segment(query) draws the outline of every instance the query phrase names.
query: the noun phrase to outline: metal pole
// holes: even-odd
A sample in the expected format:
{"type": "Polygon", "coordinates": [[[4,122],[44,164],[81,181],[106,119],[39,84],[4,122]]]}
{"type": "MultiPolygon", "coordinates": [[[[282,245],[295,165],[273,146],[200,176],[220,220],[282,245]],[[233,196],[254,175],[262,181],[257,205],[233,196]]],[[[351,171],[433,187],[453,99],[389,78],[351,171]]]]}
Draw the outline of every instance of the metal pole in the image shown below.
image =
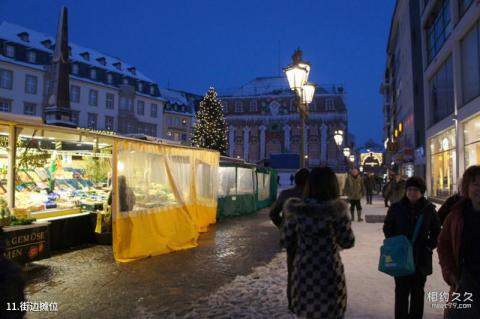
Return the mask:
{"type": "Polygon", "coordinates": [[[15,184],[16,168],[15,164],[16,154],[16,141],[17,137],[16,130],[16,126],[10,124],[9,128],[8,145],[8,171],[7,178],[8,208],[15,208],[15,184]]]}
{"type": "Polygon", "coordinates": [[[300,151],[300,168],[305,168],[305,123],[305,114],[301,109],[300,111],[301,131],[300,151]]]}

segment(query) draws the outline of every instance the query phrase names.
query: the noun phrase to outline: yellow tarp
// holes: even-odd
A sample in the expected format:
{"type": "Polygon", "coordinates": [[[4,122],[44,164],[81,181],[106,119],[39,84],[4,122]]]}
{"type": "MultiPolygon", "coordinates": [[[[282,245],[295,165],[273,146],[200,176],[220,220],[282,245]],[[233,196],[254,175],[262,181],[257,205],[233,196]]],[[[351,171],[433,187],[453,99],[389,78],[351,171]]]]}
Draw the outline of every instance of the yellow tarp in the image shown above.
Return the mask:
{"type": "Polygon", "coordinates": [[[116,140],[114,145],[113,160],[114,164],[113,177],[113,199],[113,248],[115,260],[123,262],[197,246],[198,232],[207,230],[208,225],[215,223],[216,217],[219,152],[190,148],[185,148],[126,140],[116,140]]]}

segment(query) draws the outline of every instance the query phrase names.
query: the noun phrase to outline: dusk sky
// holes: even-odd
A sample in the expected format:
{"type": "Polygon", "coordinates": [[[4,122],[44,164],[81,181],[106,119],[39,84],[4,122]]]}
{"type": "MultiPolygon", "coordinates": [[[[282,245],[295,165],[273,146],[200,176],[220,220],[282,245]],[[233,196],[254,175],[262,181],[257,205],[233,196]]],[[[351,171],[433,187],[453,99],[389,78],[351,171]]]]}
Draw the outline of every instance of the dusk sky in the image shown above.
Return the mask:
{"type": "Polygon", "coordinates": [[[291,62],[291,56],[295,48],[300,47],[304,52],[304,59],[311,63],[310,81],[319,84],[343,84],[345,88],[350,130],[356,137],[358,147],[370,138],[381,144],[383,123],[382,100],[379,90],[386,59],[386,44],[395,0],[298,0],[294,1],[274,0],[211,1],[195,0],[162,1],[144,0],[130,1],[120,0],[112,1],[0,0],[0,20],[18,24],[55,37],[60,6],[65,4],[69,10],[69,41],[121,59],[137,68],[147,76],[159,83],[160,88],[170,87],[203,95],[210,85],[220,90],[238,87],[256,77],[280,75],[281,69],[291,62]]]}

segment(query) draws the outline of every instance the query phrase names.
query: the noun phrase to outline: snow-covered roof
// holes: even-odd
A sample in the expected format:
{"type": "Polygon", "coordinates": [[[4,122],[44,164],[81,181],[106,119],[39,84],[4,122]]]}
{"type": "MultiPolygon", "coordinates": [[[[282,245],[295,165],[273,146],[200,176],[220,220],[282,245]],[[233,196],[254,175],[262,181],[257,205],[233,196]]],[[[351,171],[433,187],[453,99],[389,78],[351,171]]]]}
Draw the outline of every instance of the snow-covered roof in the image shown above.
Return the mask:
{"type": "MultiPolygon", "coordinates": [[[[234,89],[220,90],[219,95],[223,97],[228,96],[245,96],[276,95],[280,95],[293,94],[290,88],[286,76],[272,76],[270,77],[258,77],[241,86],[240,88],[234,89]]],[[[326,94],[328,93],[323,87],[317,86],[315,94],[326,94]]]]}
{"type": "Polygon", "coordinates": [[[167,102],[171,104],[186,105],[190,105],[190,104],[185,95],[181,92],[173,90],[165,89],[161,89],[160,92],[161,97],[163,97],[167,102]]]}
{"type": "MultiPolygon", "coordinates": [[[[156,83],[140,72],[133,66],[124,62],[118,58],[110,56],[88,48],[80,46],[70,42],[69,45],[71,48],[71,61],[76,61],[88,64],[95,67],[141,80],[156,83]],[[87,51],[89,54],[89,60],[87,60],[81,55],[87,51]],[[105,58],[105,66],[97,60],[98,59],[105,58]],[[135,69],[135,73],[129,71],[130,67],[135,69]],[[120,69],[116,67],[117,63],[120,63],[121,67],[120,69]]],[[[52,54],[53,54],[54,45],[56,40],[54,37],[11,23],[4,21],[0,25],[0,38],[29,47],[52,54]],[[47,48],[42,42],[47,40],[51,40],[51,49],[47,48]],[[28,41],[23,40],[19,35],[26,32],[28,35],[28,41]]]]}

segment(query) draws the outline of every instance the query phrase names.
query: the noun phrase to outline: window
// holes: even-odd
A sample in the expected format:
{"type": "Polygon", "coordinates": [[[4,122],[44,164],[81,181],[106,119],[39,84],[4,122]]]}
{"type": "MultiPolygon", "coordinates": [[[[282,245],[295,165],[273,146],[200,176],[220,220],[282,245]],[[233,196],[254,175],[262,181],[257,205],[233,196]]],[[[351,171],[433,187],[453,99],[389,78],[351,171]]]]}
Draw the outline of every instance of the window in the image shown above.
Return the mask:
{"type": "Polygon", "coordinates": [[[335,109],[335,104],[334,99],[331,98],[327,98],[325,101],[325,110],[328,111],[334,111],[335,109]]]}
{"type": "Polygon", "coordinates": [[[29,115],[33,116],[36,115],[36,105],[35,103],[31,103],[25,102],[24,105],[24,113],[25,115],[29,115]]]}
{"type": "Polygon", "coordinates": [[[180,126],[180,119],[181,118],[175,117],[175,126],[180,126]]]}
{"type": "Polygon", "coordinates": [[[150,94],[153,95],[155,94],[155,87],[152,85],[150,88],[150,94]]]}
{"type": "Polygon", "coordinates": [[[242,113],[243,110],[243,106],[241,101],[236,101],[235,104],[235,112],[238,113],[242,113]]]}
{"type": "Polygon", "coordinates": [[[70,94],[70,98],[71,102],[78,103],[80,103],[80,88],[79,86],[71,85],[70,94]]]}
{"type": "Polygon", "coordinates": [[[459,0],[459,12],[460,16],[464,16],[463,15],[468,9],[473,2],[473,0],[459,0]]]}
{"type": "Polygon", "coordinates": [[[37,77],[32,75],[28,75],[27,73],[25,80],[25,93],[32,94],[36,94],[37,92],[37,77]]]}
{"type": "Polygon", "coordinates": [[[89,105],[92,106],[97,106],[98,104],[98,92],[96,90],[90,89],[89,92],[89,105]]]}
{"type": "Polygon", "coordinates": [[[108,93],[106,95],[106,108],[109,109],[114,109],[114,94],[108,93]]]}
{"type": "Polygon", "coordinates": [[[151,104],[151,117],[157,117],[157,104],[151,104]]]}
{"type": "Polygon", "coordinates": [[[27,54],[27,61],[31,63],[36,63],[36,53],[33,51],[28,51],[27,54]]]}
{"type": "Polygon", "coordinates": [[[138,83],[138,91],[142,92],[143,90],[143,84],[142,83],[138,83]]]}
{"type": "Polygon", "coordinates": [[[11,112],[11,102],[13,101],[9,100],[0,98],[0,112],[11,112]]]}
{"type": "Polygon", "coordinates": [[[125,97],[120,97],[120,109],[123,110],[131,112],[134,112],[133,99],[125,97]]]}
{"type": "Polygon", "coordinates": [[[137,103],[137,114],[140,115],[144,115],[145,104],[144,101],[138,100],[137,103]]]}
{"type": "Polygon", "coordinates": [[[113,82],[113,75],[111,74],[107,74],[107,80],[108,84],[112,84],[113,82]]]}
{"type": "Polygon", "coordinates": [[[5,48],[5,54],[8,58],[9,57],[13,58],[15,55],[15,50],[14,46],[10,45],[6,45],[5,48]]]}
{"type": "Polygon", "coordinates": [[[92,79],[96,79],[97,74],[95,69],[91,69],[90,72],[90,78],[92,79]]]}
{"type": "Polygon", "coordinates": [[[174,132],[173,135],[173,140],[178,141],[180,138],[180,134],[178,132],[174,132]]]}
{"type": "Polygon", "coordinates": [[[257,112],[258,110],[257,106],[257,102],[256,100],[252,100],[251,102],[250,100],[250,112],[257,112]]]}
{"type": "Polygon", "coordinates": [[[466,104],[480,94],[480,67],[479,36],[479,25],[477,23],[461,42],[461,53],[462,75],[463,103],[466,104]]]}
{"type": "Polygon", "coordinates": [[[74,74],[78,74],[79,72],[79,68],[78,64],[72,64],[72,73],[74,74]]]}
{"type": "Polygon", "coordinates": [[[105,130],[110,131],[114,131],[114,117],[110,116],[105,116],[105,130]]]}
{"type": "Polygon", "coordinates": [[[182,125],[185,126],[187,125],[187,120],[186,119],[182,119],[182,125]]]}
{"type": "Polygon", "coordinates": [[[123,80],[123,84],[129,84],[129,82],[128,78],[124,78],[123,80]]]}
{"type": "Polygon", "coordinates": [[[79,122],[79,112],[74,112],[76,111],[72,112],[72,122],[78,126],[79,122]]]}
{"type": "Polygon", "coordinates": [[[0,88],[8,89],[12,89],[13,81],[13,72],[9,70],[4,69],[0,69],[0,88]]]}
{"type": "Polygon", "coordinates": [[[187,134],[183,133],[182,132],[181,139],[184,143],[185,142],[187,141],[187,134]]]}
{"type": "Polygon", "coordinates": [[[291,113],[295,113],[297,110],[297,108],[295,104],[294,99],[290,99],[290,111],[291,113]]]}
{"type": "Polygon", "coordinates": [[[455,130],[451,129],[442,134],[436,136],[429,140],[431,155],[430,161],[431,165],[431,183],[430,187],[431,191],[431,196],[439,198],[447,198],[452,195],[453,191],[454,175],[454,170],[456,166],[457,157],[456,156],[456,149],[455,130]]]}
{"type": "Polygon", "coordinates": [[[92,129],[96,129],[97,127],[97,114],[93,113],[88,113],[88,116],[87,127],[92,129]]]}
{"type": "Polygon", "coordinates": [[[451,114],[454,110],[453,78],[452,61],[451,55],[444,64],[439,69],[430,81],[429,85],[430,87],[431,117],[431,124],[434,124],[451,114]]]}
{"type": "Polygon", "coordinates": [[[173,126],[173,117],[169,116],[167,116],[167,125],[169,126],[173,126]]]}
{"type": "Polygon", "coordinates": [[[440,6],[441,6],[434,16],[431,19],[432,22],[426,31],[427,35],[427,52],[428,62],[431,62],[438,52],[439,52],[452,30],[452,24],[451,17],[450,8],[449,4],[450,0],[439,1],[440,6]]]}
{"type": "Polygon", "coordinates": [[[465,167],[469,167],[473,165],[478,165],[480,162],[480,115],[464,123],[464,140],[465,150],[464,154],[465,158],[465,167]]]}

